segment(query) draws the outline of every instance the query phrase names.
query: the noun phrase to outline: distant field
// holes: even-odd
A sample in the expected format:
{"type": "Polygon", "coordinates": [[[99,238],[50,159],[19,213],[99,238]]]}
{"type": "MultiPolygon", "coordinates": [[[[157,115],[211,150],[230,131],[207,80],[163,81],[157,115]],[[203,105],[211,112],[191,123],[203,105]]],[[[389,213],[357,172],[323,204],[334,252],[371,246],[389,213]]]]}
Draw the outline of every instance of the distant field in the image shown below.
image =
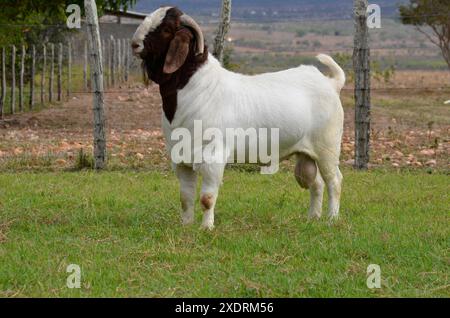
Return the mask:
{"type": "MultiPolygon", "coordinates": [[[[302,63],[308,63],[316,53],[326,53],[333,55],[340,53],[352,54],[354,25],[352,20],[348,18],[342,19],[329,19],[325,19],[268,23],[249,23],[237,22],[233,23],[229,37],[229,47],[233,49],[232,60],[240,66],[239,70],[248,73],[255,73],[285,68],[292,65],[292,60],[302,63]]],[[[439,49],[430,42],[426,37],[411,26],[406,26],[391,18],[382,19],[382,29],[370,29],[370,46],[372,50],[372,59],[376,61],[384,68],[392,66],[401,70],[449,70],[443,59],[439,49]]],[[[203,25],[209,43],[213,43],[212,39],[216,28],[216,23],[203,25]]]]}
{"type": "Polygon", "coordinates": [[[173,175],[162,173],[108,172],[0,174],[0,199],[2,212],[0,216],[0,296],[13,297],[159,296],[176,297],[350,297],[449,297],[449,254],[448,175],[420,172],[400,174],[392,171],[373,171],[369,173],[358,173],[345,169],[341,219],[331,226],[326,219],[310,222],[306,219],[309,194],[299,189],[291,173],[284,171],[272,176],[233,170],[227,171],[218,204],[216,229],[210,233],[199,229],[201,213],[197,213],[196,226],[184,228],[180,225],[177,182],[173,175]],[[381,266],[382,288],[374,291],[366,287],[366,270],[369,263],[381,266]],[[66,288],[66,266],[77,263],[81,268],[81,289],[66,288]]]}

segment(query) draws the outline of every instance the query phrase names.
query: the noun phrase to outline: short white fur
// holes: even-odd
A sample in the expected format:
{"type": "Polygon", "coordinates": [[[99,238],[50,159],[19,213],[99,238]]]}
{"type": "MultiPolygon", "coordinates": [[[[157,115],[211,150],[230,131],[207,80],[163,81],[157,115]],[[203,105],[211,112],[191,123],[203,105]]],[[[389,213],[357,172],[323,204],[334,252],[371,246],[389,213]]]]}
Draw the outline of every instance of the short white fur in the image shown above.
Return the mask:
{"type": "MultiPolygon", "coordinates": [[[[303,66],[279,72],[250,76],[234,73],[224,69],[213,56],[209,55],[207,62],[193,75],[186,86],[178,92],[178,104],[174,119],[171,123],[163,116],[163,128],[169,153],[176,142],[171,140],[171,134],[174,129],[181,127],[189,129],[193,135],[194,120],[202,120],[203,129],[218,128],[225,133],[225,128],[280,128],[280,159],[301,153],[307,154],[317,163],[318,171],[316,179],[310,188],[311,198],[309,216],[313,218],[321,217],[323,192],[326,184],[329,195],[329,217],[334,218],[338,217],[342,178],[338,167],[343,129],[344,116],[339,94],[345,82],[345,73],[331,57],[322,54],[317,57],[319,61],[329,67],[332,74],[331,78],[324,75],[314,66],[303,66]]],[[[191,224],[194,219],[194,205],[197,174],[201,174],[203,178],[201,193],[201,200],[204,213],[202,227],[209,229],[214,228],[214,209],[222,179],[225,165],[204,163],[194,166],[187,163],[174,166],[181,185],[182,219],[184,224],[191,224]]]]}

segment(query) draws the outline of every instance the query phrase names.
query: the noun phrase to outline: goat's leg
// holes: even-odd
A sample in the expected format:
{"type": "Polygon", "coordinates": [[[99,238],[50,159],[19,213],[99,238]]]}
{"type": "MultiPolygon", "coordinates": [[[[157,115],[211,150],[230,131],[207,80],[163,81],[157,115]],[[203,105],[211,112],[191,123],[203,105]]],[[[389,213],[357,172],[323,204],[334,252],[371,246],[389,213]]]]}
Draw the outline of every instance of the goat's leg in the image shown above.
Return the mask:
{"type": "Polygon", "coordinates": [[[338,165],[321,161],[319,159],[318,165],[321,173],[326,184],[329,198],[329,203],[328,212],[330,219],[334,219],[338,218],[339,214],[340,202],[341,190],[343,177],[339,169],[338,165]]]}
{"type": "Polygon", "coordinates": [[[322,205],[323,199],[324,183],[319,171],[317,171],[317,167],[315,161],[306,154],[301,153],[297,155],[297,162],[295,170],[295,176],[297,181],[301,187],[310,190],[310,199],[309,218],[320,218],[322,213],[322,205]]]}
{"type": "Polygon", "coordinates": [[[318,219],[321,217],[322,213],[323,197],[325,184],[321,176],[319,170],[316,176],[316,177],[316,178],[314,182],[310,187],[309,189],[310,193],[310,206],[308,216],[311,219],[318,219]]]}
{"type": "Polygon", "coordinates": [[[177,165],[176,169],[176,173],[180,183],[180,197],[182,209],[182,213],[181,215],[182,219],[182,223],[185,225],[192,224],[194,220],[195,200],[197,181],[197,174],[192,168],[182,165],[177,165]]]}
{"type": "Polygon", "coordinates": [[[203,178],[202,183],[202,187],[200,200],[202,208],[204,212],[202,224],[202,227],[211,231],[214,227],[214,210],[220,186],[222,182],[223,175],[224,169],[224,165],[218,164],[204,164],[201,170],[201,173],[203,178]]]}
{"type": "Polygon", "coordinates": [[[339,214],[340,204],[340,200],[342,188],[342,183],[343,177],[341,172],[340,171],[339,167],[336,167],[336,174],[332,181],[327,185],[328,187],[328,192],[330,197],[329,202],[329,217],[332,218],[338,218],[339,214]]]}

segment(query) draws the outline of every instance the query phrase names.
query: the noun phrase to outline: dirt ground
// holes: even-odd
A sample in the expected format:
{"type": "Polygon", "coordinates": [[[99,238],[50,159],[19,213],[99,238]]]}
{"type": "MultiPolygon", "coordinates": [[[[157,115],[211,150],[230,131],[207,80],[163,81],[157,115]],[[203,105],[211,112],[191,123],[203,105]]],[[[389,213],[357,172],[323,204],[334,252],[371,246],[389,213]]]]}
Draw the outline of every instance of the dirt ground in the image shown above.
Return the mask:
{"type": "MultiPolygon", "coordinates": [[[[89,155],[92,151],[92,97],[88,94],[79,94],[62,103],[36,111],[7,116],[0,124],[0,171],[11,171],[41,169],[61,169],[82,168],[87,164],[82,162],[80,152],[89,155]]],[[[449,141],[450,124],[445,120],[419,120],[434,112],[444,112],[448,115],[448,107],[432,108],[420,108],[411,116],[407,114],[408,109],[407,105],[386,107],[385,103],[399,100],[398,91],[377,91],[374,95],[372,125],[371,166],[406,167],[417,169],[449,169],[450,146],[449,141]]],[[[107,143],[110,168],[139,168],[168,167],[160,125],[161,115],[161,101],[156,84],[146,88],[141,84],[131,84],[106,94],[105,100],[107,120],[107,143]]],[[[352,165],[354,154],[354,113],[352,107],[352,90],[345,90],[342,94],[345,111],[345,130],[342,148],[342,164],[352,165]]],[[[437,103],[442,100],[443,104],[445,94],[440,93],[432,98],[437,103]]],[[[402,95],[399,104],[403,100],[408,103],[407,96],[402,95]]],[[[428,92],[424,94],[421,98],[430,98],[428,92]]]]}
{"type": "MultiPolygon", "coordinates": [[[[38,111],[7,116],[4,121],[0,121],[0,163],[3,168],[11,169],[30,168],[45,166],[65,168],[76,167],[81,151],[88,154],[92,152],[93,147],[92,126],[92,98],[90,94],[78,94],[61,103],[50,106],[38,111]]],[[[107,145],[109,160],[115,165],[138,165],[155,158],[155,163],[160,162],[165,155],[163,138],[160,130],[161,104],[157,86],[153,85],[147,90],[140,83],[121,88],[105,95],[105,107],[107,131],[107,145]]]]}

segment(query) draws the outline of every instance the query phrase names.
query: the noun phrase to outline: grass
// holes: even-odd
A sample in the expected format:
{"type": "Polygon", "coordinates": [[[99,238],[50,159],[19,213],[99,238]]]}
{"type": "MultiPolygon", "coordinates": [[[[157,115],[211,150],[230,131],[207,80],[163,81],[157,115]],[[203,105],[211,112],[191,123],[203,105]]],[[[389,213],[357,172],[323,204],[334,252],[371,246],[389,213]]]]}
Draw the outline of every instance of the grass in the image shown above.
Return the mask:
{"type": "Polygon", "coordinates": [[[312,222],[306,219],[308,193],[299,190],[291,173],[284,171],[272,176],[233,170],[227,170],[217,209],[216,229],[212,232],[199,231],[201,213],[197,211],[197,225],[184,228],[179,224],[178,183],[172,173],[154,172],[123,172],[5,173],[0,175],[0,296],[84,297],[127,296],[281,297],[348,297],[352,296],[371,297],[449,297],[449,199],[448,174],[430,175],[420,171],[403,173],[376,171],[364,174],[344,169],[345,183],[340,220],[331,225],[324,219],[312,222]],[[366,287],[366,269],[369,264],[380,264],[382,273],[382,289],[371,290],[366,287]],[[81,265],[81,289],[66,288],[66,267],[72,263],[81,265]]]}
{"type": "Polygon", "coordinates": [[[444,105],[444,101],[450,96],[450,90],[448,89],[441,92],[437,92],[433,94],[425,92],[421,95],[417,94],[410,96],[377,96],[373,101],[373,106],[379,106],[381,111],[385,114],[405,121],[411,126],[419,124],[425,126],[430,123],[434,123],[442,125],[447,125],[450,121],[450,114],[448,105],[444,105]]]}

